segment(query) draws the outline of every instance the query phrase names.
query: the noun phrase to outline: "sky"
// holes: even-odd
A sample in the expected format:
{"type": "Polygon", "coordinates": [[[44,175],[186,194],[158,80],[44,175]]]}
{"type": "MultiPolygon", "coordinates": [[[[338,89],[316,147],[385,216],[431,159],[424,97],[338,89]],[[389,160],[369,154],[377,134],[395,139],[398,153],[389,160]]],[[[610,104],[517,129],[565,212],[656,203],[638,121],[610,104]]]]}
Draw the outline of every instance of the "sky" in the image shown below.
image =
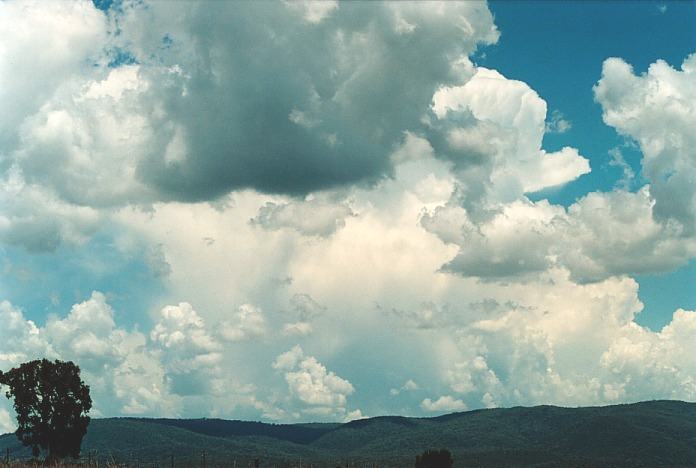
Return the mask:
{"type": "MultiPolygon", "coordinates": [[[[428,416],[479,408],[545,404],[583,406],[661,399],[696,400],[696,135],[696,3],[692,2],[426,2],[124,2],[0,2],[0,370],[40,357],[76,361],[95,401],[92,416],[214,417],[284,422],[339,421],[389,414],[428,416]]],[[[14,429],[10,402],[0,402],[0,433],[14,429]]]]}

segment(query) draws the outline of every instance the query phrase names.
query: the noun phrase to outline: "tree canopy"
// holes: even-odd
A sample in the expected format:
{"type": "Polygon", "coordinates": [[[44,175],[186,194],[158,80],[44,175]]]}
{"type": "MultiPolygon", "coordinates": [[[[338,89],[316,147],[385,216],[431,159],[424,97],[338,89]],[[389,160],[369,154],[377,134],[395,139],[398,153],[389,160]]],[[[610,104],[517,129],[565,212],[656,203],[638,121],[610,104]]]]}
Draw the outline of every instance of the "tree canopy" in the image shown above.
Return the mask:
{"type": "Polygon", "coordinates": [[[416,457],[415,468],[451,468],[453,464],[453,460],[450,452],[446,449],[442,449],[440,450],[427,450],[416,457]]]}
{"type": "Polygon", "coordinates": [[[43,449],[48,451],[47,461],[69,457],[79,457],[82,440],[87,430],[90,419],[87,415],[92,406],[89,388],[81,379],[79,367],[72,362],[54,361],[43,359],[25,363],[4,373],[0,371],[0,384],[10,387],[6,392],[7,398],[14,398],[13,404],[17,417],[18,428],[15,433],[22,444],[31,448],[34,456],[38,456],[43,449]]]}

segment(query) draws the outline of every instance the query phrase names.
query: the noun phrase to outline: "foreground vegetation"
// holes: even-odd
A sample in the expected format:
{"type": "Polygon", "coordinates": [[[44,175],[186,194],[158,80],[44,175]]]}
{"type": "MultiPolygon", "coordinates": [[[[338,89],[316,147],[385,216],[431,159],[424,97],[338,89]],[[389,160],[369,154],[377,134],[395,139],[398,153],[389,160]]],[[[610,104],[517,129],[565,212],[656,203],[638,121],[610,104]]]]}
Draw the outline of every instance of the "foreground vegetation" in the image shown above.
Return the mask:
{"type": "MultiPolygon", "coordinates": [[[[343,424],[281,425],[209,419],[190,420],[117,418],[93,420],[83,443],[83,457],[90,453],[103,467],[106,462],[127,466],[170,467],[172,462],[179,467],[252,466],[255,459],[259,458],[261,467],[404,467],[413,466],[415,457],[425,449],[447,447],[452,453],[455,466],[632,466],[696,466],[696,404],[672,401],[656,401],[628,405],[582,408],[563,408],[548,406],[470,411],[433,418],[380,417],[343,424]]],[[[0,455],[8,448],[13,459],[25,459],[31,457],[12,434],[0,437],[0,455]]]]}

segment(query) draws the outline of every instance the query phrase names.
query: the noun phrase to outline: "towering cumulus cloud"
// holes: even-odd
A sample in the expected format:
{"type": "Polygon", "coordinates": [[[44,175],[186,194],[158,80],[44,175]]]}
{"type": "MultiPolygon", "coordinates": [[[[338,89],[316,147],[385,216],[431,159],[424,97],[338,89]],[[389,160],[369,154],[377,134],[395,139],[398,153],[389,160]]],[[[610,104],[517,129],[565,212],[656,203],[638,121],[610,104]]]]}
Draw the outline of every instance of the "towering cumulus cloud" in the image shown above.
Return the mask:
{"type": "MultiPolygon", "coordinates": [[[[679,69],[657,60],[642,75],[620,58],[609,58],[581,95],[602,109],[604,122],[640,151],[641,163],[631,166],[617,150],[604,162],[569,137],[583,124],[565,110],[549,113],[545,97],[514,76],[475,63],[483,46],[495,47],[499,34],[484,2],[156,2],[123,0],[104,11],[87,2],[0,2],[0,266],[0,370],[40,356],[76,360],[93,390],[95,415],[207,416],[282,420],[348,420],[385,413],[426,414],[517,404],[596,404],[658,398],[696,398],[693,336],[696,312],[679,308],[664,329],[651,331],[635,322],[643,308],[635,275],[674,271],[696,257],[696,58],[687,57],[679,69]],[[606,164],[619,165],[633,181],[592,189],[589,173],[606,164]],[[560,204],[554,192],[568,184],[581,194],[560,204]]],[[[6,406],[0,407],[0,432],[13,428],[13,415],[6,406]]]]}

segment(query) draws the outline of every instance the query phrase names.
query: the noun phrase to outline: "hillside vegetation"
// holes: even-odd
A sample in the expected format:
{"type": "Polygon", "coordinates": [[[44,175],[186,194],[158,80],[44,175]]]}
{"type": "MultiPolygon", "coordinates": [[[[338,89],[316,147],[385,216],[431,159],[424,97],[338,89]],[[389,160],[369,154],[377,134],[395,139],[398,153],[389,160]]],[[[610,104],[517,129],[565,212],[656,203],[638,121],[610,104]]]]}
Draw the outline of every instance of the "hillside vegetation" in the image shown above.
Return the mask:
{"type": "MultiPolygon", "coordinates": [[[[696,404],[676,401],[654,401],[633,404],[601,407],[567,408],[548,406],[480,410],[458,413],[432,418],[378,417],[341,424],[304,424],[282,425],[213,419],[156,419],[118,418],[93,420],[83,444],[83,454],[91,453],[103,460],[170,465],[173,458],[177,466],[202,466],[204,455],[206,466],[243,466],[258,457],[262,466],[309,466],[374,466],[397,467],[412,466],[416,455],[425,449],[446,447],[452,452],[456,466],[646,466],[696,466],[696,404]]],[[[1,454],[9,447],[11,457],[17,459],[28,457],[28,452],[20,446],[13,435],[0,436],[1,454]]]]}

